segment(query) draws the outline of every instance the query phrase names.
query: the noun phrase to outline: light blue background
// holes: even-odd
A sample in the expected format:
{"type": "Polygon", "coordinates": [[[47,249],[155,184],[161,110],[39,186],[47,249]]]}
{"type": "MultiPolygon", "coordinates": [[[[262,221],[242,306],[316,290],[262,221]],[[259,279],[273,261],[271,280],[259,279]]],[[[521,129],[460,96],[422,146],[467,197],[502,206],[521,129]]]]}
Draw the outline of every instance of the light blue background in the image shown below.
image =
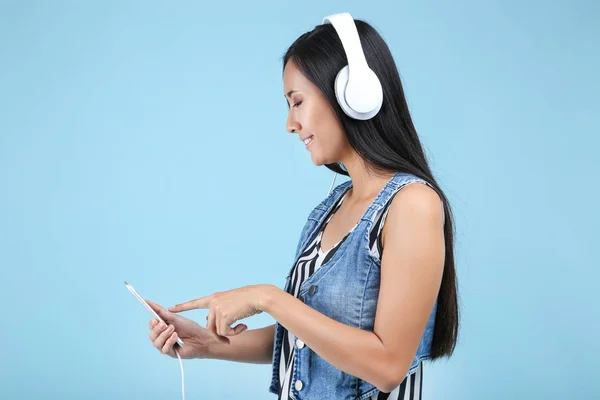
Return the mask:
{"type": "MultiPolygon", "coordinates": [[[[257,282],[283,285],[304,219],[328,191],[333,173],[314,166],[298,137],[285,132],[287,108],[283,95],[280,58],[294,39],[332,13],[346,11],[375,25],[391,47],[404,83],[412,115],[436,176],[452,202],[456,216],[456,250],[462,318],[459,344],[453,357],[425,367],[425,399],[600,399],[600,309],[597,294],[600,264],[597,260],[599,137],[600,7],[598,1],[542,1],[366,2],[346,1],[258,2],[6,2],[0,3],[0,275],[2,315],[0,325],[0,397],[10,399],[176,399],[181,397],[179,363],[156,352],[147,338],[149,316],[122,285],[126,279],[145,297],[166,305],[257,282]]],[[[270,365],[241,364],[215,360],[185,360],[187,399],[230,398],[269,399],[270,365]]],[[[245,320],[252,330],[275,322],[265,314],[245,320]]],[[[204,323],[205,310],[185,314],[204,323]]]]}

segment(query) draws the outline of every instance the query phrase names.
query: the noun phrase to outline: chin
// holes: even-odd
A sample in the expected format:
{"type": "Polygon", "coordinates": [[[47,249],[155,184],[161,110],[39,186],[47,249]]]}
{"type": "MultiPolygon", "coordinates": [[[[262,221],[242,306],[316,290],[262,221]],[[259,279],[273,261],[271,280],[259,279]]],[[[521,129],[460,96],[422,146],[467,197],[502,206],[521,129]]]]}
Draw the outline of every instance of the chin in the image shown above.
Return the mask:
{"type": "Polygon", "coordinates": [[[317,166],[321,166],[325,164],[325,163],[322,159],[322,158],[317,155],[316,155],[311,152],[311,159],[314,165],[317,166]]]}
{"type": "Polygon", "coordinates": [[[335,159],[336,158],[330,157],[324,157],[320,154],[311,152],[311,159],[314,165],[317,166],[323,166],[327,164],[335,163],[337,161],[331,161],[335,159]]]}
{"type": "Polygon", "coordinates": [[[312,160],[314,165],[317,166],[323,166],[327,164],[330,164],[331,162],[320,159],[315,159],[313,156],[312,160]]]}
{"type": "Polygon", "coordinates": [[[323,166],[327,164],[335,163],[339,159],[334,156],[328,155],[323,155],[318,146],[316,147],[311,149],[310,152],[311,159],[314,165],[317,166],[323,166]]]}

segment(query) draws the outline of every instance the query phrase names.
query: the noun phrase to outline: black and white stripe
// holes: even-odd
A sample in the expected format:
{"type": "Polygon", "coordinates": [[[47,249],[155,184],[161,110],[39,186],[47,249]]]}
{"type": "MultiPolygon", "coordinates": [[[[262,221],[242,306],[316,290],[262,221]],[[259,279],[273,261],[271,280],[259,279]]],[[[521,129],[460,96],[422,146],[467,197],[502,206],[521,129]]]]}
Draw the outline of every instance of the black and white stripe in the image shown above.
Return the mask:
{"type": "MultiPolygon", "coordinates": [[[[309,277],[323,264],[329,260],[352,231],[356,228],[357,224],[340,240],[327,251],[323,252],[321,248],[321,238],[326,225],[341,205],[346,195],[343,195],[327,217],[317,236],[303,251],[293,269],[288,292],[297,298],[301,284],[309,277]]],[[[279,387],[279,400],[289,399],[291,377],[295,352],[294,344],[296,337],[284,327],[281,356],[279,367],[280,382],[279,387]]],[[[399,400],[421,400],[422,382],[422,364],[420,363],[417,370],[405,378],[403,382],[390,393],[378,392],[368,400],[390,399],[399,400]]],[[[380,209],[375,217],[369,237],[369,247],[373,255],[380,258],[382,254],[381,233],[394,193],[384,207],[380,209]]]]}
{"type": "Polygon", "coordinates": [[[370,400],[422,400],[421,394],[422,392],[422,384],[423,368],[422,363],[419,363],[417,370],[411,374],[406,376],[402,383],[389,393],[379,392],[368,399],[370,400]]]}

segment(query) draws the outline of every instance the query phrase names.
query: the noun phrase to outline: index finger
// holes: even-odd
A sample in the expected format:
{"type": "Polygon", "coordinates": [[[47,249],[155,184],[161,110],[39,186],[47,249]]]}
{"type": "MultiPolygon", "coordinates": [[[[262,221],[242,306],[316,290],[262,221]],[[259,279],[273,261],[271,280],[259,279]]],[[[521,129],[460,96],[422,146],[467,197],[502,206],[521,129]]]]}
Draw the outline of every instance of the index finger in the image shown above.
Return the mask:
{"type": "Polygon", "coordinates": [[[212,295],[210,295],[179,304],[169,307],[168,310],[172,312],[178,312],[190,310],[194,309],[198,309],[209,308],[210,301],[212,300],[212,295]]]}

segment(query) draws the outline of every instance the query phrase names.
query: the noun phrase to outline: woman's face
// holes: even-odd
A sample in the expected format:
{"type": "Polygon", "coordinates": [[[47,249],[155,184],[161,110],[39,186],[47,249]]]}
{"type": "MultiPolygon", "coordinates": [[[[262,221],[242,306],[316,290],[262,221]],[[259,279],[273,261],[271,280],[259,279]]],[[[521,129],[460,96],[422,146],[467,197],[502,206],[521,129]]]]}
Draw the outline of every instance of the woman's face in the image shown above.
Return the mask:
{"type": "Polygon", "coordinates": [[[286,126],[288,132],[297,134],[301,140],[311,138],[306,149],[310,152],[313,163],[318,166],[337,162],[344,159],[344,155],[351,151],[346,135],[333,110],[320,90],[297,69],[294,63],[290,60],[285,66],[283,75],[284,87],[284,93],[289,106],[289,111],[286,126]]]}

